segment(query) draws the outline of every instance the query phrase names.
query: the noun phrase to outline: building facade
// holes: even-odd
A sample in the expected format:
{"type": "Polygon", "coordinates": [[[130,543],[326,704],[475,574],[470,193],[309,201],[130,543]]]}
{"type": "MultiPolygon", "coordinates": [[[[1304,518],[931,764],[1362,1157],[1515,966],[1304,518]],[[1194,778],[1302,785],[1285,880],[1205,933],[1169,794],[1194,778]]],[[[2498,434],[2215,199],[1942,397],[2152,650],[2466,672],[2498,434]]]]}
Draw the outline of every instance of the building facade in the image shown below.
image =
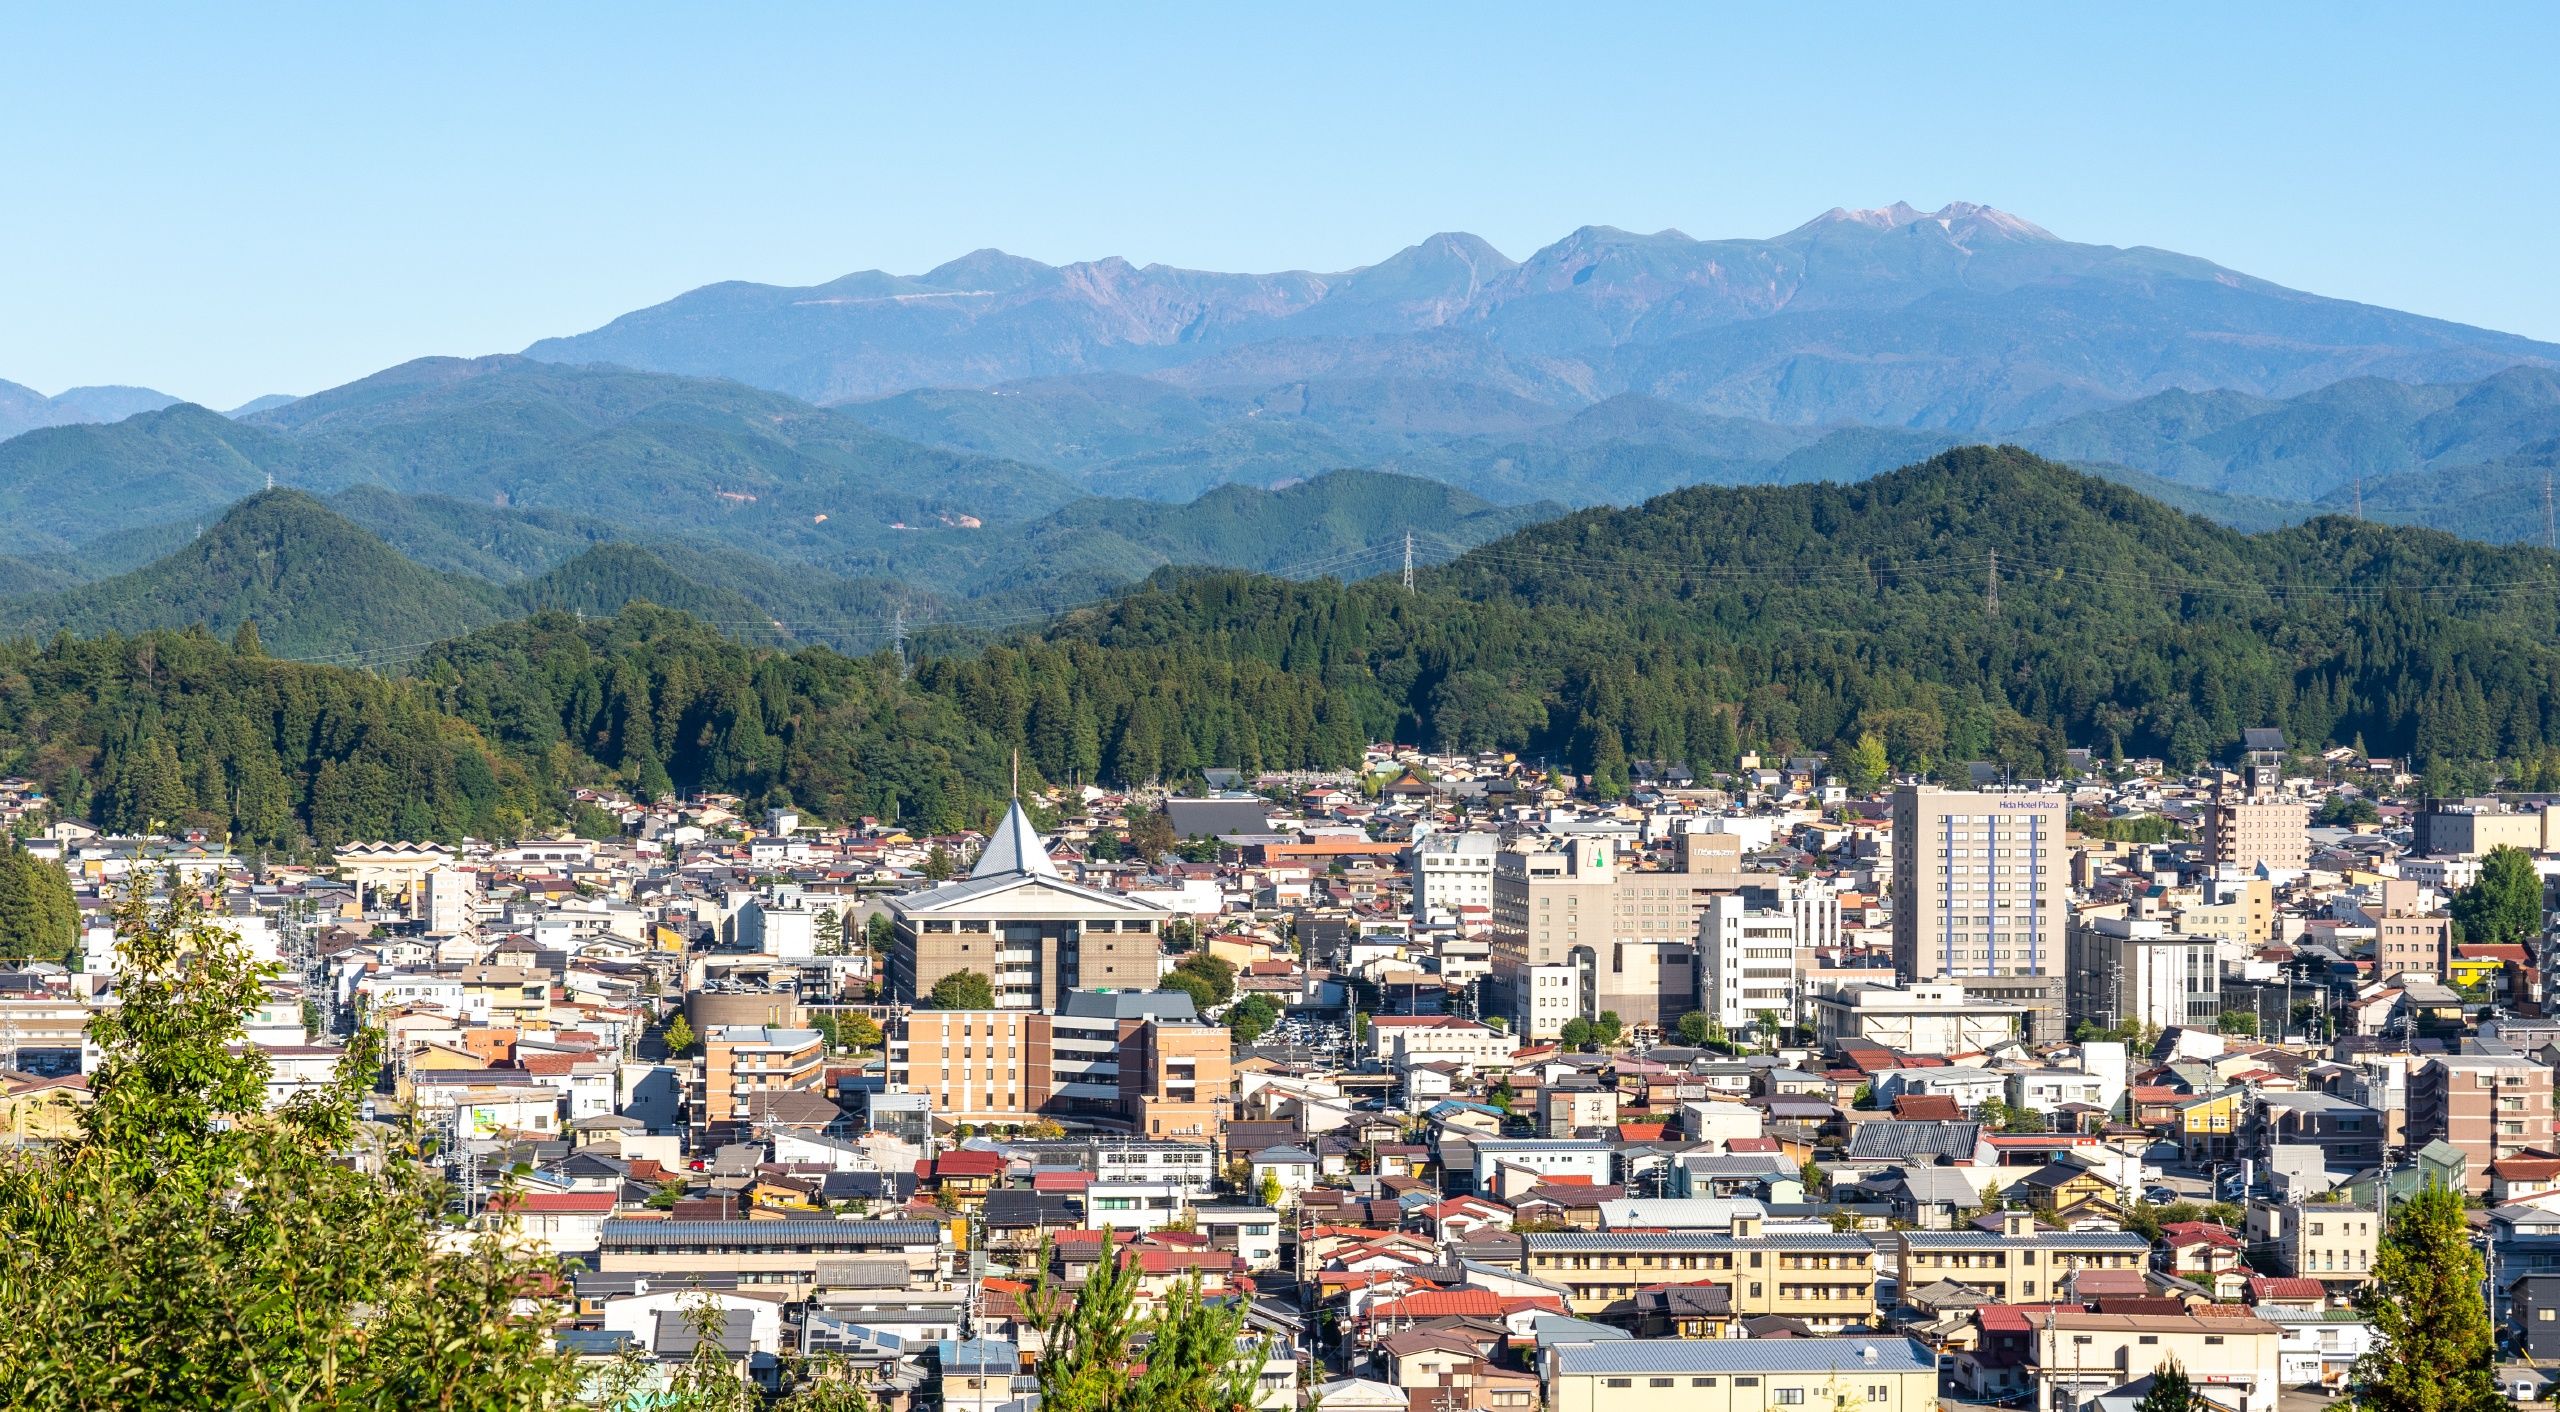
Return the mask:
{"type": "Polygon", "coordinates": [[[894,930],[888,974],[895,998],[912,1005],[952,973],[974,972],[989,977],[998,1009],[1054,1012],[1074,989],[1151,991],[1161,975],[1160,931],[1173,915],[1153,902],[1065,881],[1017,801],[992,836],[966,879],[891,898],[888,907],[894,930]]]}
{"type": "Polygon", "coordinates": [[[2062,967],[2069,894],[2066,799],[2061,794],[1947,791],[1925,786],[1905,786],[1895,791],[1892,808],[1893,937],[1896,972],[1907,982],[1973,975],[2051,976],[2062,967]]]}

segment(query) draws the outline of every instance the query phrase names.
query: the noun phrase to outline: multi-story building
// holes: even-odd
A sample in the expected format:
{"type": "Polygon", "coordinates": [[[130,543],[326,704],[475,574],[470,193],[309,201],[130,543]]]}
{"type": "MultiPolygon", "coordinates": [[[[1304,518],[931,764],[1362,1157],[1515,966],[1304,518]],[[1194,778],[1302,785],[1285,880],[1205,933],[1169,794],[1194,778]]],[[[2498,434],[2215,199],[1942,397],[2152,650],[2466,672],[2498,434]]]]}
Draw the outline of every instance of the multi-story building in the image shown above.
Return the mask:
{"type": "Polygon", "coordinates": [[[1866,1409],[1870,1412],[1925,1412],[1938,1406],[1938,1366],[1933,1353],[1904,1336],[1842,1339],[1681,1339],[1643,1338],[1553,1345],[1546,1350],[1541,1370],[1549,1412],[1778,1412],[1782,1409],[1866,1409]]]}
{"type": "Polygon", "coordinates": [[[1825,1332],[1869,1323],[1875,1318],[1873,1248],[1862,1235],[1833,1233],[1764,1234],[1758,1216],[1736,1215],[1730,1235],[1695,1232],[1546,1232],[1520,1237],[1521,1272],[1565,1289],[1572,1311],[1590,1315],[1629,1298],[1647,1285],[1713,1283],[1728,1288],[1735,1317],[1777,1315],[1798,1318],[1825,1332]]]}
{"type": "Polygon", "coordinates": [[[1200,1022],[1189,998],[1176,992],[1071,992],[1055,1016],[1019,1011],[913,1011],[894,1025],[889,1048],[889,1084],[928,1096],[937,1115],[951,1122],[1019,1124],[1041,1119],[1135,1131],[1153,1137],[1208,1139],[1232,1112],[1232,1036],[1223,1027],[1200,1022]]]}
{"type": "Polygon", "coordinates": [[[2035,1303],[2055,1300],[2069,1276],[2080,1270],[2140,1269],[2149,1258],[2150,1242],[2139,1234],[2117,1230],[2078,1231],[2041,1229],[2030,1211],[2004,1211],[2000,1230],[1902,1231],[1898,1233],[1901,1287],[1917,1290],[1944,1280],[1981,1290],[1995,1303],[2035,1303]]]}
{"type": "Polygon", "coordinates": [[[1739,836],[1685,833],[1677,838],[1678,867],[1670,869],[1636,867],[1620,859],[1613,841],[1595,836],[1517,844],[1497,855],[1492,886],[1491,1000],[1511,1013],[1516,1031],[1525,1039],[1553,1039],[1565,1021],[1615,1010],[1627,1025],[1666,1025],[1689,1007],[1693,993],[1694,949],[1700,916],[1713,896],[1743,883],[1739,836]]]}
{"type": "Polygon", "coordinates": [[[2370,1208],[2342,1203],[2277,1203],[2259,1201],[2251,1204],[2245,1225],[2249,1249],[2269,1260],[2277,1273],[2316,1280],[2335,1295],[2369,1282],[2378,1252],[2379,1215],[2370,1208]]]}
{"type": "Polygon", "coordinates": [[[2206,860],[2219,874],[2243,875],[2299,872],[2309,865],[2309,804],[2277,795],[2281,767],[2274,764],[2254,761],[2247,767],[2243,783],[2218,778],[2203,814],[2203,841],[2206,860]]]}
{"type": "Polygon", "coordinates": [[[2270,1161],[2277,1145],[2319,1148],[2325,1167],[2332,1172],[2351,1173],[2378,1165],[2384,1154],[2385,1121],[2379,1111],[2328,1093],[2275,1091],[2258,1094],[2244,1139],[2249,1154],[2270,1161]]]}
{"type": "Polygon", "coordinates": [[[1418,922],[1456,919],[1462,908],[1492,908],[1493,880],[1500,840],[1496,834],[1477,832],[1432,833],[1415,843],[1412,850],[1412,917],[1418,922]]]}
{"type": "Polygon", "coordinates": [[[2161,1029],[2188,1027],[2213,1028],[2222,1007],[2220,943],[2212,937],[2184,935],[2158,916],[2124,915],[2124,904],[2111,904],[2106,908],[2084,910],[2072,923],[2066,936],[2070,1014],[2111,1027],[2133,1020],[2161,1029]]]}
{"type": "Polygon", "coordinates": [[[1214,1142],[1233,1113],[1232,1034],[1220,1025],[1178,1022],[1152,1016],[1124,1024],[1118,1056],[1119,1108],[1132,1131],[1151,1137],[1214,1142]]]}
{"type": "Polygon", "coordinates": [[[1893,937],[1896,969],[1905,982],[1964,976],[2053,976],[2062,966],[2068,907],[2067,801],[2062,794],[2034,792],[1959,792],[1905,785],[1894,793],[1892,812],[1893,937]]]}
{"type": "MultiPolygon", "coordinates": [[[[952,1123],[1017,1124],[1033,1121],[1059,1102],[1054,1021],[1050,1015],[1016,1010],[976,1011],[916,1010],[894,1024],[890,1039],[888,1081],[895,1089],[927,1095],[935,1116],[952,1123]]],[[[1116,1077],[1108,1104],[1117,1106],[1116,1077]]]]}
{"type": "Polygon", "coordinates": [[[2098,1313],[2065,1308],[2033,1321],[2035,1331],[2033,1377],[2037,1387],[2037,1406],[2049,1412],[2073,1412],[2121,1384],[2150,1374],[2174,1360],[2211,1405],[2235,1412],[2277,1412],[2281,1387],[2280,1330],[2273,1324],[2251,1316],[2209,1317],[2198,1315],[2098,1313]]]}
{"type": "Polygon", "coordinates": [[[1161,975],[1160,930],[1173,915],[1151,901],[1068,882],[1060,874],[1018,801],[1009,810],[965,879],[892,898],[888,905],[894,928],[888,975],[896,998],[912,1004],[948,975],[969,970],[990,977],[998,1009],[1054,1011],[1073,989],[1151,991],[1161,975]]]}
{"type": "Polygon", "coordinates": [[[817,1093],[823,1080],[824,1039],[817,1030],[756,1026],[714,1026],[701,1036],[702,1053],[692,1064],[690,1110],[698,1151],[731,1138],[747,1129],[755,1095],[782,1090],[817,1093]]]}
{"type": "Polygon", "coordinates": [[[1766,906],[1750,891],[1715,895],[1698,921],[1696,1007],[1731,1031],[1751,1026],[1761,1011],[1773,1011],[1786,1022],[1795,1019],[1798,936],[1797,914],[1792,910],[1766,906]]]}
{"type": "Polygon", "coordinates": [[[2382,978],[2413,972],[2441,978],[2446,974],[2451,958],[2451,917],[2431,913],[2424,908],[2419,884],[2406,879],[2381,880],[2373,904],[2364,908],[2364,917],[2375,930],[2376,974],[2382,978]]]}
{"type": "Polygon", "coordinates": [[[2412,818],[2413,840],[2411,852],[2425,856],[2477,858],[2503,846],[2537,853],[2560,850],[2560,806],[2518,807],[2494,798],[2451,800],[2429,798],[2412,818]]]}
{"type": "Polygon", "coordinates": [[[1829,1048],[1845,1040],[1862,1040],[1901,1052],[1928,1055],[1976,1053],[2020,1036],[2028,1013],[2020,1007],[1975,999],[1965,985],[1951,981],[1900,988],[1858,984],[1815,995],[1811,1008],[1818,1042],[1829,1048]]]}
{"type": "Polygon", "coordinates": [[[818,1284],[819,1266],[856,1260],[900,1267],[908,1289],[924,1289],[932,1283],[941,1262],[943,1227],[932,1221],[778,1220],[673,1220],[614,1217],[602,1223],[597,1269],[605,1274],[637,1274],[665,1277],[672,1288],[687,1274],[735,1276],[739,1285],[766,1288],[778,1294],[807,1293],[818,1284]]]}
{"type": "Polygon", "coordinates": [[[2410,1073],[2406,1141],[2414,1147],[2442,1139],[2465,1154],[2467,1187],[2475,1194],[2487,1191],[2491,1162],[2530,1149],[2549,1149],[2554,1137],[2553,1089],[2549,1069],[2531,1060],[2513,1056],[2447,1055],[2430,1059],[2410,1073]]]}

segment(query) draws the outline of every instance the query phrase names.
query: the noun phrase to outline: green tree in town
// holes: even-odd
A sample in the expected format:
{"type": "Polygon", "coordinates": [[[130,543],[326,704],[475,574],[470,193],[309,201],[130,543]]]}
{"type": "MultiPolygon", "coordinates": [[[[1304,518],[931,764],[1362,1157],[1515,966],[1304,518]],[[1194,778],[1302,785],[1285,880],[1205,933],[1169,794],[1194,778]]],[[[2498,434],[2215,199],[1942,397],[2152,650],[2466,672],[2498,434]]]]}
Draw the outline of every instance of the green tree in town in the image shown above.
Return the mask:
{"type": "Polygon", "coordinates": [[[2470,1236],[2460,1194],[2433,1183],[2400,1208],[2380,1245],[2372,1282],[2359,1291],[2357,1305],[2372,1319],[2378,1342],[2357,1361],[2351,1378],[2357,1412],[2495,1412],[2506,1405],[2493,1380],[2494,1335],[2483,1300],[2484,1263],[2470,1236]]]}
{"type": "Polygon", "coordinates": [[[1558,1031],[1559,1042],[1570,1049],[1581,1050],[1588,1049],[1597,1043],[1595,1027],[1590,1020],[1577,1016],[1563,1022],[1558,1031]]]}
{"type": "Polygon", "coordinates": [[[876,1050],[883,1044],[885,1036],[881,1026],[868,1015],[857,1011],[849,1011],[842,1014],[838,1024],[837,1037],[840,1044],[856,1050],[876,1050]]]}
{"type": "Polygon", "coordinates": [[[1624,1035],[1624,1022],[1615,1010],[1603,1010],[1592,1023],[1590,1033],[1591,1041],[1602,1048],[1612,1048],[1621,1042],[1624,1035]]]}
{"type": "Polygon", "coordinates": [[[69,960],[77,950],[81,918],[65,870],[30,854],[20,843],[11,839],[0,842],[0,960],[19,962],[31,959],[58,962],[69,960]]]}
{"type": "Polygon", "coordinates": [[[0,1325],[0,1383],[12,1408],[530,1409],[560,1405],[575,1383],[571,1365],[551,1353],[550,1310],[540,1303],[557,1270],[510,1255],[494,1236],[456,1241],[442,1223],[448,1192],[402,1143],[359,1121],[358,1108],[382,1063],[378,1033],[359,1033],[330,1083],[269,1111],[266,1057],[245,1041],[245,1024],[272,976],[182,888],[160,903],[138,888],[116,913],[122,960],[115,1005],[94,1015],[89,1034],[102,1052],[78,1131],[61,1144],[0,1154],[0,1298],[12,1312],[0,1325]]]}
{"type": "Polygon", "coordinates": [[[1261,1357],[1246,1350],[1243,1304],[1211,1304],[1194,1280],[1176,1285],[1150,1312],[1139,1313],[1139,1275],[1136,1261],[1104,1259],[1072,1295],[1051,1285],[1045,1250],[1035,1266],[1041,1272],[1023,1301],[1023,1321],[1040,1334],[1043,1352],[1036,1371],[1043,1412],[1244,1412],[1254,1406],[1261,1357]]]}
{"type": "Polygon", "coordinates": [[[2527,943],[2542,934],[2544,888],[2529,853],[2514,846],[2496,847],[2484,858],[2479,876],[2471,886],[2456,893],[2450,909],[2462,940],[2473,943],[2527,943]]]}
{"type": "Polygon", "coordinates": [[[1257,1201],[1263,1206],[1277,1208],[1285,1194],[1284,1187],[1276,1172],[1265,1170],[1256,1187],[1257,1201]]]}
{"type": "Polygon", "coordinates": [[[1248,995],[1231,1009],[1227,1016],[1227,1023],[1238,1043],[1249,1045],[1255,1042],[1282,1018],[1283,1010],[1280,1004],[1268,995],[1256,993],[1248,995]]]}
{"type": "Polygon", "coordinates": [[[1183,957],[1175,966],[1177,971],[1198,976],[1207,983],[1214,1004],[1222,1004],[1234,995],[1235,966],[1229,961],[1206,952],[1196,951],[1183,957]]]}
{"type": "Polygon", "coordinates": [[[877,953],[887,953],[895,942],[895,924],[886,912],[874,912],[864,924],[863,932],[867,949],[877,953]]]}
{"type": "Polygon", "coordinates": [[[1889,777],[1890,767],[1884,740],[1875,733],[1861,734],[1849,749],[1839,753],[1834,762],[1843,784],[1852,795],[1865,796],[1879,788],[1889,777]]]}
{"type": "Polygon", "coordinates": [[[645,1206],[658,1210],[672,1210],[677,1203],[685,1198],[689,1188],[684,1178],[671,1176],[661,1182],[646,1200],[645,1206]]]}
{"type": "Polygon", "coordinates": [[[1776,1009],[1763,1008],[1756,1011],[1754,1017],[1754,1027],[1760,1037],[1764,1051],[1774,1052],[1783,1034],[1783,1017],[1776,1009]]]}
{"type": "Polygon", "coordinates": [[[838,956],[846,953],[846,938],[843,913],[831,906],[820,907],[815,923],[815,953],[821,956],[838,956]]]}
{"type": "Polygon", "coordinates": [[[663,1028],[662,1035],[668,1054],[674,1057],[682,1057],[694,1049],[698,1038],[687,1017],[679,1012],[668,1020],[663,1028]]]}
{"type": "Polygon", "coordinates": [[[1157,989],[1162,992],[1183,994],[1191,999],[1195,1010],[1204,1014],[1217,1003],[1214,988],[1206,978],[1195,972],[1176,968],[1160,978],[1157,989]]]}
{"type": "Polygon", "coordinates": [[[682,1310],[684,1324],[695,1342],[689,1356],[670,1373],[666,1400],[658,1405],[686,1412],[754,1412],[759,1398],[747,1379],[743,1361],[726,1349],[726,1310],[707,1293],[687,1303],[682,1310]]]}
{"type": "Polygon", "coordinates": [[[1681,1015],[1675,1023],[1674,1031],[1683,1042],[1694,1047],[1706,1046],[1711,1020],[1703,1011],[1691,1011],[1681,1015]]]}
{"type": "Polygon", "coordinates": [[[2160,1364],[2154,1371],[2152,1385],[2136,1404],[2135,1412],[2199,1412],[2198,1402],[2190,1379],[2177,1359],[2173,1357],[2160,1364]]]}
{"type": "Polygon", "coordinates": [[[930,1000],[934,1007],[946,1010],[988,1010],[994,1008],[995,1000],[991,978],[984,973],[972,970],[954,971],[943,977],[930,990],[930,1000]]]}
{"type": "Polygon", "coordinates": [[[2224,1035],[2250,1037],[2256,1037],[2259,1032],[2259,1018],[2254,1012],[2243,1010],[2224,1010],[2218,1015],[2216,1025],[2217,1032],[2224,1035]]]}
{"type": "Polygon", "coordinates": [[[923,877],[932,882],[938,883],[951,879],[957,871],[956,861],[947,847],[936,842],[929,849],[920,869],[923,877]]]}

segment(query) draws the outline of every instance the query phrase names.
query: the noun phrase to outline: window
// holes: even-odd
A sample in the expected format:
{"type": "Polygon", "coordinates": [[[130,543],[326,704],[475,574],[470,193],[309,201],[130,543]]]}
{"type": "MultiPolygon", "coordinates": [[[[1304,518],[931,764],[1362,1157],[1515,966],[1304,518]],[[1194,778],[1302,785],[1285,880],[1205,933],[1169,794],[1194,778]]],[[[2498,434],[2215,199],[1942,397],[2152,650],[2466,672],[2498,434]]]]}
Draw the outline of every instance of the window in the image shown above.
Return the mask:
{"type": "Polygon", "coordinates": [[[1758,1388],[1760,1381],[1758,1376],[1736,1376],[1734,1384],[1737,1388],[1746,1387],[1758,1388]]]}
{"type": "Polygon", "coordinates": [[[2155,1345],[2159,1342],[2157,1335],[2140,1335],[2138,1342],[2142,1345],[2155,1345]]]}
{"type": "Polygon", "coordinates": [[[2217,1346],[2222,1345],[2225,1341],[2224,1336],[2216,1335],[2206,1335],[2204,1341],[2209,1346],[2217,1346]]]}
{"type": "Polygon", "coordinates": [[[1690,1381],[1691,1387],[1716,1387],[1718,1380],[1714,1377],[1693,1377],[1690,1381]]]}
{"type": "Polygon", "coordinates": [[[1781,1388],[1775,1390],[1774,1401],[1779,1405],[1802,1405],[1804,1397],[1802,1388],[1781,1388]]]}
{"type": "Polygon", "coordinates": [[[1648,1379],[1648,1386],[1665,1388],[1675,1386],[1675,1379],[1668,1377],[1653,1377],[1648,1379]]]}
{"type": "Polygon", "coordinates": [[[1628,1388],[1632,1386],[1631,1378],[1613,1377],[1604,1379],[1604,1386],[1611,1388],[1628,1388]]]}

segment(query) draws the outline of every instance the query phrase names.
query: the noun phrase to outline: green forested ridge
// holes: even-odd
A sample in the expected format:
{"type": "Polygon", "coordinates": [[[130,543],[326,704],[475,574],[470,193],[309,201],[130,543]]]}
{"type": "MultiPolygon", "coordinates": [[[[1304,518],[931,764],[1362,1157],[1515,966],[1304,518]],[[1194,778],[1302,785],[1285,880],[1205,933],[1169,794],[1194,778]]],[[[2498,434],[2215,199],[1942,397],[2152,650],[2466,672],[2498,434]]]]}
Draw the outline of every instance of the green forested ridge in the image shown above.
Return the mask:
{"type": "Polygon", "coordinates": [[[1856,485],[1690,489],[1633,510],[1579,512],[1425,570],[1411,595],[1390,575],[1349,585],[1183,570],[1013,641],[925,657],[902,682],[893,657],[748,646],[687,615],[637,604],[610,618],[553,613],[491,626],[428,650],[405,682],[271,660],[194,631],[0,649],[0,769],[39,776],[74,808],[114,828],[201,821],[255,842],[507,831],[541,817],[570,783],[616,780],[649,795],[705,787],[796,803],[827,819],[881,814],[936,828],[991,819],[1016,746],[1037,779],[1139,782],[1226,764],[1250,769],[1349,765],[1372,738],[1539,752],[1620,785],[1628,759],[1668,758],[1727,768],[1739,748],[1847,747],[1872,734],[1900,769],[1996,758],[2028,771],[2058,768],[2065,743],[2192,762],[2226,751],[2246,727],[2276,723],[2299,743],[2354,740],[2455,772],[2506,759],[2538,779],[2560,774],[2560,558],[2331,518],[2247,537],[2017,451],[1974,448],[1856,485]],[[1986,603],[1996,553],[2000,605],[1986,603]]]}

